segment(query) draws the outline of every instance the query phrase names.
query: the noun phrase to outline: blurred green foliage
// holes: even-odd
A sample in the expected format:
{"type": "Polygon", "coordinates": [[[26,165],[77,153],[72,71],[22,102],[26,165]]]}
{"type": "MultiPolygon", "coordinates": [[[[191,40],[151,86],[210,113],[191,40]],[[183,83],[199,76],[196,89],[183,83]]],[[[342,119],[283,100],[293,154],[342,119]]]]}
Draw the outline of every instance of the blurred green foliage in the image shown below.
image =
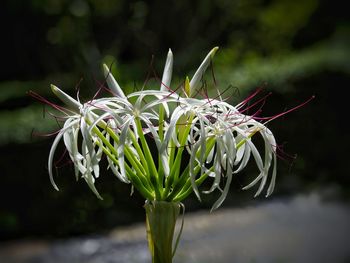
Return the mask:
{"type": "MultiPolygon", "coordinates": [[[[79,234],[108,228],[118,224],[143,219],[142,200],[139,196],[129,197],[130,189],[118,183],[111,174],[106,174],[97,184],[106,200],[99,202],[83,185],[74,181],[71,167],[65,162],[59,170],[58,181],[62,189],[58,194],[51,189],[47,178],[46,161],[52,139],[43,140],[41,136],[30,136],[34,133],[49,133],[59,128],[47,109],[26,94],[32,90],[53,101],[58,102],[50,93],[49,84],[54,83],[72,95],[76,94],[79,85],[82,100],[90,99],[104,81],[100,71],[102,62],[113,65],[112,71],[127,92],[142,86],[151,68],[152,55],[156,56],[152,66],[160,76],[167,49],[172,48],[175,58],[174,73],[177,77],[176,86],[196,67],[206,53],[214,46],[219,45],[220,49],[214,61],[213,70],[221,91],[230,85],[238,88],[240,95],[237,101],[257,86],[265,86],[276,94],[263,109],[267,116],[293,106],[314,94],[318,97],[314,102],[284,120],[271,124],[281,142],[288,141],[288,151],[300,153],[291,173],[288,164],[281,167],[277,194],[292,193],[322,183],[339,185],[348,194],[349,179],[346,175],[346,156],[348,128],[343,127],[347,102],[343,92],[349,84],[350,68],[350,26],[346,9],[341,1],[309,0],[234,0],[198,1],[172,0],[168,1],[48,0],[27,1],[5,1],[4,6],[0,11],[0,24],[4,37],[0,45],[2,52],[2,66],[0,74],[0,154],[2,175],[0,197],[0,238],[5,239],[27,235],[64,236],[70,234],[79,234]],[[342,141],[342,147],[337,146],[335,141],[342,141]]],[[[226,203],[236,204],[239,200],[235,192],[226,203]]],[[[199,206],[195,199],[189,199],[186,206],[194,208],[199,206]]],[[[237,192],[244,180],[244,174],[236,179],[237,192]]],[[[205,206],[212,201],[205,199],[201,206],[205,206]]],[[[212,79],[210,71],[206,78],[212,79]]]]}

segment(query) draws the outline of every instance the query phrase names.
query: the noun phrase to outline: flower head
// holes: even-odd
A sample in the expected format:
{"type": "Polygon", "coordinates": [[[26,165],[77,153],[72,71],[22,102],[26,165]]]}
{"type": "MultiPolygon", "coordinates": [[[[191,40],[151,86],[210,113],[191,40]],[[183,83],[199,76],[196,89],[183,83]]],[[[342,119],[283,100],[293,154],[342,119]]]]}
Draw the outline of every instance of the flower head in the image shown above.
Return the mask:
{"type": "Polygon", "coordinates": [[[199,186],[206,180],[212,180],[212,186],[203,193],[210,193],[217,189],[223,192],[212,208],[220,207],[228,192],[233,176],[244,169],[250,159],[254,160],[259,172],[255,179],[242,189],[248,189],[259,183],[255,196],[260,195],[269,179],[269,184],[266,195],[270,195],[274,190],[276,175],[276,141],[271,131],[253,115],[244,115],[246,100],[234,107],[221,99],[199,98],[194,97],[200,87],[203,76],[218,48],[214,47],[207,55],[191,79],[186,78],[183,94],[178,94],[171,89],[173,56],[169,49],[159,90],[144,90],[125,95],[122,89],[112,75],[108,67],[104,64],[104,72],[108,86],[115,96],[90,100],[82,104],[53,85],[52,90],[71,110],[65,112],[65,122],[53,143],[49,156],[49,172],[52,185],[58,190],[53,178],[52,172],[54,153],[59,142],[62,138],[74,165],[77,178],[82,177],[97,196],[101,197],[94,184],[100,173],[99,163],[103,155],[107,158],[110,170],[124,183],[131,183],[147,200],[181,201],[193,191],[200,200],[199,186]],[[251,139],[259,134],[264,141],[263,151],[259,151],[251,139]],[[149,145],[152,144],[156,150],[152,152],[149,145]]]}

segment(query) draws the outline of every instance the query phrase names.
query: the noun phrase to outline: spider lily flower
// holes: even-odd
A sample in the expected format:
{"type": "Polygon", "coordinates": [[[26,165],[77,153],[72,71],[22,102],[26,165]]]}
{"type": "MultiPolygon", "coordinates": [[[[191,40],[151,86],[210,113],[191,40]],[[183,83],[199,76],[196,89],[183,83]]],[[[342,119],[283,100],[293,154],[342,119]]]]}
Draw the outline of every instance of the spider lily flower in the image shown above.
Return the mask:
{"type": "Polygon", "coordinates": [[[184,86],[184,96],[177,94],[170,88],[172,75],[173,55],[169,49],[159,90],[144,90],[125,95],[121,88],[106,65],[103,66],[107,84],[115,96],[91,100],[82,104],[55,86],[51,89],[72,111],[66,118],[64,125],[54,141],[49,156],[49,173],[52,184],[58,189],[53,179],[52,167],[54,153],[59,142],[62,138],[74,165],[76,177],[82,176],[96,196],[101,197],[94,184],[100,173],[99,162],[104,154],[107,158],[110,170],[123,182],[132,184],[147,200],[170,201],[181,201],[193,191],[200,200],[199,186],[208,178],[212,178],[212,186],[202,193],[208,194],[217,189],[222,192],[212,209],[219,208],[227,195],[233,176],[244,169],[250,159],[254,159],[259,172],[256,178],[242,189],[249,189],[259,184],[255,197],[262,192],[268,180],[270,169],[273,165],[272,175],[266,195],[270,195],[274,189],[276,174],[276,141],[270,130],[261,122],[257,121],[254,117],[243,114],[245,101],[235,107],[220,99],[198,98],[193,97],[198,88],[205,72],[218,48],[214,47],[208,54],[195,72],[191,80],[187,77],[184,86]],[[251,139],[259,133],[264,142],[264,152],[261,154],[251,139]],[[181,171],[181,166],[188,153],[189,159],[187,167],[181,171]],[[150,141],[158,153],[151,152],[150,141]],[[81,144],[77,143],[81,137],[81,144]]]}

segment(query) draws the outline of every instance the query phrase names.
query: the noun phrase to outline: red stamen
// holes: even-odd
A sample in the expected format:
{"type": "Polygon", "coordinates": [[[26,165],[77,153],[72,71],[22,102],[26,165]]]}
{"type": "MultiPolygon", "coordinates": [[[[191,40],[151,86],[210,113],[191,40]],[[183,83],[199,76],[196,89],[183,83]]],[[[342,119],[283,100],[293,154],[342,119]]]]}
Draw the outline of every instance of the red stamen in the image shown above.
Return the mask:
{"type": "Polygon", "coordinates": [[[76,83],[75,90],[77,90],[77,101],[80,102],[79,96],[80,94],[80,85],[83,79],[83,77],[81,77],[77,84],[76,83]]]}
{"type": "Polygon", "coordinates": [[[148,69],[147,73],[146,78],[141,89],[142,90],[143,90],[150,79],[151,72],[155,73],[153,72],[155,72],[153,67],[154,61],[154,54],[153,56],[152,54],[151,59],[148,69]]]}
{"type": "Polygon", "coordinates": [[[276,156],[281,160],[285,162],[290,164],[290,169],[297,158],[297,154],[293,154],[293,155],[286,153],[283,148],[285,146],[283,145],[277,145],[272,147],[276,148],[275,149],[276,156]]]}
{"type": "Polygon", "coordinates": [[[273,120],[289,113],[298,109],[302,107],[308,103],[315,98],[315,95],[313,95],[306,101],[288,110],[273,116],[267,117],[256,117],[257,120],[267,120],[267,122],[265,122],[265,124],[273,120]]]}
{"type": "Polygon", "coordinates": [[[51,137],[58,134],[60,131],[60,129],[56,131],[49,133],[42,133],[36,132],[35,133],[34,128],[31,133],[31,137],[37,136],[38,137],[51,137]]]}
{"type": "Polygon", "coordinates": [[[230,87],[229,85],[226,89],[215,97],[213,98],[209,98],[207,94],[207,97],[204,99],[206,99],[209,101],[203,105],[203,106],[209,103],[211,106],[211,102],[218,99],[219,97],[221,101],[224,101],[230,98],[227,98],[223,100],[221,98],[223,94],[227,92],[230,88],[230,87]]]}
{"type": "Polygon", "coordinates": [[[249,117],[247,119],[243,118],[241,122],[237,123],[234,124],[227,128],[229,128],[236,127],[251,120],[257,118],[254,116],[256,116],[261,113],[261,109],[258,110],[252,115],[251,116],[245,115],[245,117],[249,117]]]}
{"type": "Polygon", "coordinates": [[[260,88],[258,88],[250,95],[236,106],[237,110],[238,109],[242,107],[246,104],[258,94],[263,90],[263,89],[259,87],[260,88]]]}
{"type": "Polygon", "coordinates": [[[54,163],[54,165],[57,170],[64,167],[72,164],[73,162],[71,159],[67,158],[66,158],[63,163],[63,157],[61,161],[60,159],[60,164],[58,161],[54,163]]]}
{"type": "Polygon", "coordinates": [[[65,156],[67,152],[68,152],[66,148],[65,148],[63,153],[62,153],[60,157],[56,162],[55,160],[54,165],[57,169],[60,162],[61,164],[61,162],[65,156]]]}
{"type": "Polygon", "coordinates": [[[27,94],[37,100],[52,107],[53,108],[61,112],[66,114],[67,112],[67,111],[71,112],[70,110],[56,104],[50,101],[33,91],[29,91],[27,94]]]}
{"type": "MultiPolygon", "coordinates": [[[[258,104],[263,101],[263,106],[265,103],[267,98],[272,95],[272,92],[269,92],[269,93],[257,101],[255,102],[251,105],[250,105],[244,109],[239,111],[241,112],[239,113],[242,113],[250,109],[258,104]]],[[[260,109],[262,108],[261,106],[260,109]]]]}

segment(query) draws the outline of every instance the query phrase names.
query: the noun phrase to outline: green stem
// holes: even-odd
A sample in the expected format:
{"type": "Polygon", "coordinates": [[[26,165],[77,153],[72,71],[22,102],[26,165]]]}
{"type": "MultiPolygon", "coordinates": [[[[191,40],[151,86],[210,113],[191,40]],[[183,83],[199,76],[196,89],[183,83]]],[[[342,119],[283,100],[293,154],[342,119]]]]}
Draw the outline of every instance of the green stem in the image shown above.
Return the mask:
{"type": "Polygon", "coordinates": [[[171,138],[170,140],[168,149],[169,153],[169,167],[172,167],[173,165],[175,154],[176,147],[175,144],[171,138]]]}
{"type": "Polygon", "coordinates": [[[176,184],[179,179],[179,175],[181,167],[182,155],[186,145],[188,135],[191,129],[192,121],[194,117],[193,113],[189,117],[184,116],[186,115],[181,116],[184,117],[178,125],[185,125],[183,126],[179,126],[179,134],[178,134],[180,142],[180,146],[177,150],[175,160],[170,167],[170,173],[166,181],[164,193],[163,191],[163,199],[165,199],[172,187],[176,184]]]}
{"type": "MultiPolygon", "coordinates": [[[[143,171],[144,174],[147,173],[147,172],[140,162],[133,154],[127,145],[125,145],[124,149],[124,153],[127,159],[135,164],[139,169],[143,171]]],[[[113,130],[107,126],[101,128],[104,128],[116,143],[120,142],[119,141],[119,137],[115,134],[113,130]]],[[[134,164],[133,167],[135,167],[134,164]]],[[[140,157],[141,159],[141,156],[140,157]]]]}
{"type": "MultiPolygon", "coordinates": [[[[111,151],[117,156],[117,154],[114,148],[98,128],[97,126],[98,126],[106,131],[117,144],[119,142],[119,138],[111,128],[103,121],[102,121],[97,124],[98,125],[93,127],[92,131],[96,134],[111,151]]],[[[132,166],[136,169],[137,167],[139,171],[143,171],[140,173],[145,174],[146,172],[144,168],[138,159],[133,155],[131,151],[127,145],[125,145],[124,152],[126,157],[132,164],[132,166]]],[[[90,126],[92,123],[89,119],[85,119],[85,120],[90,126]]]]}
{"type": "MultiPolygon", "coordinates": [[[[188,164],[182,173],[179,179],[174,183],[173,184],[173,188],[171,192],[166,198],[165,200],[171,201],[175,197],[181,193],[182,193],[188,190],[188,185],[191,185],[189,174],[190,165],[188,164]]],[[[211,136],[206,143],[205,159],[206,159],[215,144],[215,138],[211,136]]],[[[195,175],[201,170],[201,166],[199,163],[194,169],[194,175],[195,175]]],[[[198,151],[196,153],[197,159],[198,157],[199,159],[202,148],[201,150],[201,146],[198,151]]]]}
{"type": "Polygon", "coordinates": [[[141,162],[144,167],[144,168],[146,172],[148,176],[149,174],[149,170],[148,165],[141,148],[133,132],[129,129],[129,134],[130,136],[134,146],[140,158],[141,162]]]}
{"type": "MultiPolygon", "coordinates": [[[[146,173],[144,171],[142,166],[137,159],[130,155],[129,151],[125,148],[125,155],[130,162],[132,166],[140,176],[146,173]]],[[[93,127],[92,131],[99,137],[102,141],[110,150],[115,156],[118,156],[117,152],[113,146],[111,144],[105,137],[102,133],[97,127],[93,127]]]]}
{"type": "MultiPolygon", "coordinates": [[[[164,109],[162,103],[159,107],[159,123],[158,132],[160,141],[163,142],[164,138],[164,109]]],[[[158,173],[159,181],[162,185],[163,184],[164,176],[164,171],[160,154],[158,154],[158,173]]]]}
{"type": "MultiPolygon", "coordinates": [[[[152,191],[152,189],[147,180],[144,176],[137,176],[127,164],[125,166],[128,178],[132,183],[135,188],[146,198],[150,200],[154,200],[154,194],[150,191],[152,191]]],[[[109,149],[102,145],[99,146],[101,146],[103,151],[115,164],[119,165],[118,161],[115,157],[109,150],[109,149]]],[[[98,146],[101,143],[97,142],[98,146]]]]}
{"type": "MultiPolygon", "coordinates": [[[[189,195],[193,192],[193,188],[191,184],[190,180],[189,178],[186,182],[186,183],[182,190],[173,200],[173,202],[179,202],[183,200],[189,195]]],[[[198,187],[202,184],[209,175],[209,173],[207,172],[200,176],[201,177],[194,181],[198,187]]],[[[213,171],[213,167],[209,170],[213,171]]]]}
{"type": "Polygon", "coordinates": [[[173,253],[173,241],[176,222],[178,216],[180,212],[180,204],[175,202],[155,201],[147,201],[145,205],[146,215],[146,222],[147,236],[149,248],[152,258],[152,263],[172,263],[173,253]]]}
{"type": "MultiPolygon", "coordinates": [[[[168,201],[172,201],[172,200],[182,189],[189,175],[189,167],[188,165],[182,173],[179,180],[177,182],[173,184],[173,188],[168,196],[164,196],[167,198],[164,200],[168,201]]],[[[197,169],[197,168],[198,167],[194,168],[197,169]]]]}
{"type": "Polygon", "coordinates": [[[160,187],[160,183],[158,180],[158,172],[155,165],[151,152],[148,146],[148,144],[143,133],[142,126],[141,122],[139,118],[135,118],[135,121],[137,128],[142,147],[146,161],[148,164],[148,166],[150,174],[150,179],[154,187],[155,192],[156,196],[156,200],[160,200],[161,198],[161,191],[162,187],[160,187]]]}

